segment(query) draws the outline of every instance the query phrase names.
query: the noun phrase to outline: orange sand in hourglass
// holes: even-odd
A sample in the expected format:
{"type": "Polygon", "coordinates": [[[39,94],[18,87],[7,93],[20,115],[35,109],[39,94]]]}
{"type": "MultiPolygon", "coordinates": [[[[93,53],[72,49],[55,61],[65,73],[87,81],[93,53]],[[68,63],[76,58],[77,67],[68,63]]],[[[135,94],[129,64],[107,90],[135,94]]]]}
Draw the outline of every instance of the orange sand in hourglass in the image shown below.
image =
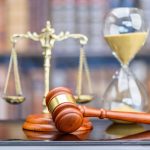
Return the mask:
{"type": "Polygon", "coordinates": [[[113,54],[120,60],[122,64],[127,65],[129,62],[136,54],[144,44],[146,40],[147,36],[148,33],[146,32],[138,32],[134,33],[121,34],[111,35],[105,35],[105,37],[104,37],[113,51],[113,54]]]}

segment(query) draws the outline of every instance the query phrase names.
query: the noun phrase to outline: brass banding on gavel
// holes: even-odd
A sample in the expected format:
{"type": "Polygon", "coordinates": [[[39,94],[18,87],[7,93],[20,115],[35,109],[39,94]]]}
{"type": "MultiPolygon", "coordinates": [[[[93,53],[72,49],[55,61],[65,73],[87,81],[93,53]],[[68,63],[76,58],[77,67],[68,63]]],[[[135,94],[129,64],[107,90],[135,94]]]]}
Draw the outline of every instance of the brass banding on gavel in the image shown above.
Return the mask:
{"type": "Polygon", "coordinates": [[[67,102],[74,103],[75,103],[75,102],[72,96],[68,94],[62,94],[58,95],[52,99],[50,103],[49,102],[48,106],[49,109],[52,113],[53,111],[59,104],[67,102]]]}
{"type": "Polygon", "coordinates": [[[62,132],[69,133],[76,131],[82,124],[83,120],[83,117],[99,117],[100,119],[107,118],[112,119],[125,121],[132,122],[141,123],[150,124],[150,114],[146,113],[132,112],[126,112],[112,111],[101,109],[91,108],[84,106],[76,105],[76,102],[70,89],[63,87],[59,87],[52,90],[47,94],[46,99],[46,104],[48,108],[48,109],[51,113],[57,129],[62,132]]]}

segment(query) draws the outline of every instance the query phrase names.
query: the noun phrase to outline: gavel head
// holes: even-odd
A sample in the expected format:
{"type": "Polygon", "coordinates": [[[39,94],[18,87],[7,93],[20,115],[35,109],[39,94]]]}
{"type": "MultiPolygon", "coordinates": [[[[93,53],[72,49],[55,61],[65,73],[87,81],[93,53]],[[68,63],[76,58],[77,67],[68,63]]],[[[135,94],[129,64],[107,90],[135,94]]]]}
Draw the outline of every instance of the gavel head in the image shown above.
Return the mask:
{"type": "Polygon", "coordinates": [[[82,124],[83,120],[83,116],[76,104],[75,99],[70,89],[63,87],[59,87],[52,90],[47,94],[46,99],[46,104],[48,108],[48,109],[51,113],[57,129],[62,132],[69,133],[76,131],[82,124]]]}

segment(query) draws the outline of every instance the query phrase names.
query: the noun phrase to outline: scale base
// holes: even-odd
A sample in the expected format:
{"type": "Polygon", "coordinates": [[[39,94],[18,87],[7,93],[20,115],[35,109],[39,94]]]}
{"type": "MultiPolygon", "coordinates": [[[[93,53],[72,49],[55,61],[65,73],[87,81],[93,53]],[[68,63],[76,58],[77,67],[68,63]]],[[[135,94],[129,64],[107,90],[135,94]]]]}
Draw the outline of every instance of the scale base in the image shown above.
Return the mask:
{"type": "MultiPolygon", "coordinates": [[[[26,119],[26,120],[23,125],[22,128],[25,130],[31,131],[44,132],[59,132],[56,128],[52,118],[51,114],[47,114],[49,113],[45,114],[37,114],[29,115],[26,119]]],[[[81,131],[85,132],[89,132],[89,130],[92,130],[93,126],[91,122],[86,118],[84,118],[82,126],[76,131],[75,132],[81,131]]]]}

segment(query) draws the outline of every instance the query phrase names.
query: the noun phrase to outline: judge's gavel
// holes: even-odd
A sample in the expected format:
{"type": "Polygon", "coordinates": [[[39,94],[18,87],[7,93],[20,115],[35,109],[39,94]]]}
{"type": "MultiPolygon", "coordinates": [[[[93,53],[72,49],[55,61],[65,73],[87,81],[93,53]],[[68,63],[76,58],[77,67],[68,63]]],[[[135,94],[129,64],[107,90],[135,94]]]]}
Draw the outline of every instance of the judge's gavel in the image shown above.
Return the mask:
{"type": "Polygon", "coordinates": [[[125,121],[132,122],[141,123],[150,124],[150,114],[146,113],[125,112],[112,111],[101,109],[91,108],[84,106],[77,105],[72,93],[70,89],[63,87],[59,87],[54,89],[49,92],[46,98],[46,104],[48,108],[48,109],[51,113],[57,129],[62,132],[69,133],[76,131],[82,124],[83,120],[83,117],[99,117],[100,119],[107,118],[112,119],[125,121]]]}

